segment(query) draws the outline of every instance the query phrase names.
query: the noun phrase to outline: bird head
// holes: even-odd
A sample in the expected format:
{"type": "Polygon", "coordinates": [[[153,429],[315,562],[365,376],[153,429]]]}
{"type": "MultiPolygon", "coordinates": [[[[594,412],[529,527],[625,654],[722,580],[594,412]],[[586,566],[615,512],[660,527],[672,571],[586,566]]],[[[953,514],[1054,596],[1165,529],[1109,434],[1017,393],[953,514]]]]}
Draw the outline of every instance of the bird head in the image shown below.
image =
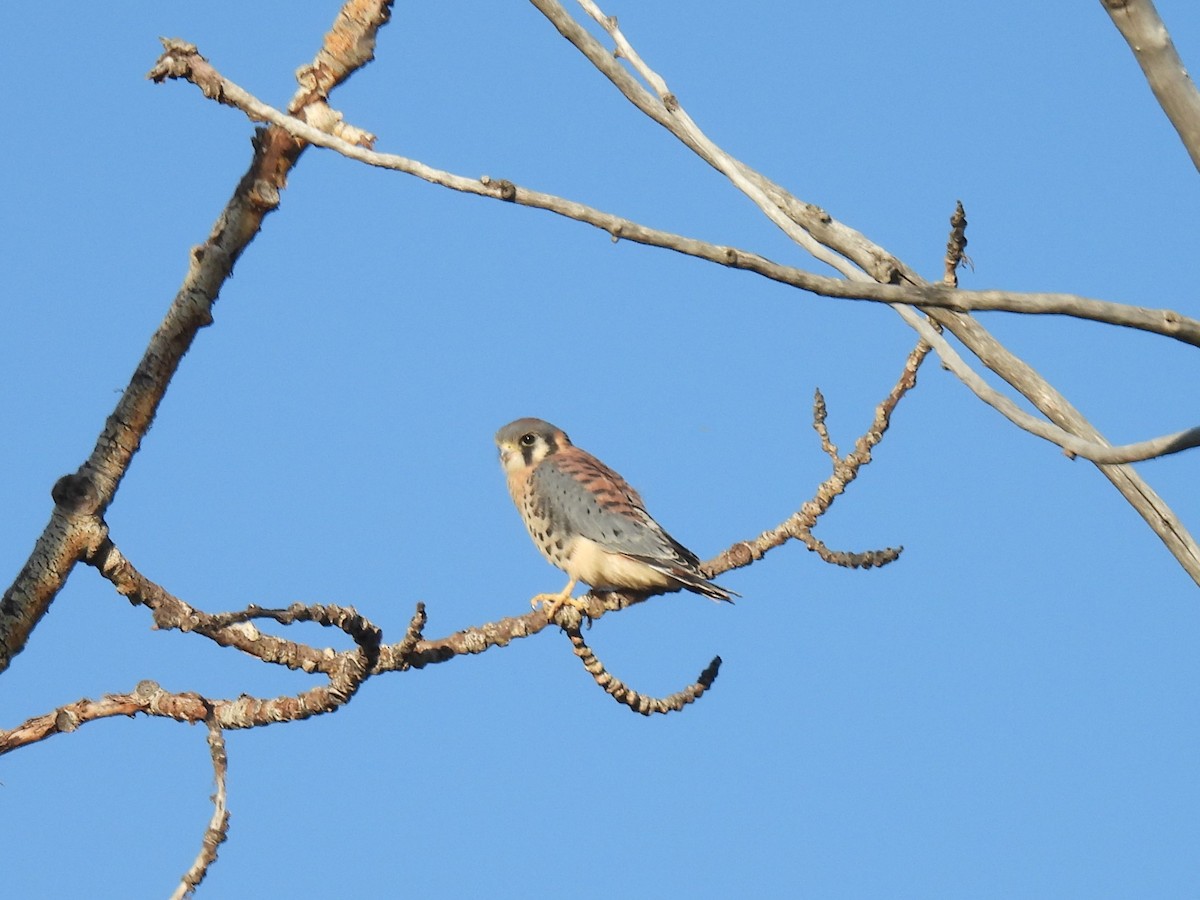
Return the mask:
{"type": "Polygon", "coordinates": [[[521,418],[501,428],[494,437],[499,450],[500,460],[503,468],[508,471],[535,466],[548,456],[571,444],[569,438],[562,430],[551,424],[537,418],[521,418]]]}

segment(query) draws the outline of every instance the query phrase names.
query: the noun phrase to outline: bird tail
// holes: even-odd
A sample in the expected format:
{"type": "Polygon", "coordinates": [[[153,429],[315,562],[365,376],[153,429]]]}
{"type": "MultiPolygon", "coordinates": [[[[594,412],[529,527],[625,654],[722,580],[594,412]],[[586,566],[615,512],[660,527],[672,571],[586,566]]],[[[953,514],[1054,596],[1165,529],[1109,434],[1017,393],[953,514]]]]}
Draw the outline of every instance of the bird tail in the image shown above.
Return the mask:
{"type": "Polygon", "coordinates": [[[676,570],[669,573],[674,577],[688,590],[705,596],[717,601],[723,601],[733,603],[733,597],[738,597],[742,595],[713,583],[697,573],[676,570]]]}

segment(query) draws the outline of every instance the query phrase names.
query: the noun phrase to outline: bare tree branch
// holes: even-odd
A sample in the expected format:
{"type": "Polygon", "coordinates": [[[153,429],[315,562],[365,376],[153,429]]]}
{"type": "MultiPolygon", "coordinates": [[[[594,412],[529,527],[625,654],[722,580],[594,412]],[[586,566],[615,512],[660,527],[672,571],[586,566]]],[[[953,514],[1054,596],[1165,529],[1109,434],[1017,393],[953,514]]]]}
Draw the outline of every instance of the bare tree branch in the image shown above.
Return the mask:
{"type": "MultiPolygon", "coordinates": [[[[212,322],[212,306],[241,253],[260,230],[264,217],[276,208],[288,173],[304,147],[284,129],[267,129],[255,136],[253,159],[204,244],[192,250],[188,274],[86,461],[56,486],[55,510],[22,570],[0,600],[0,673],[24,647],[33,629],[47,611],[78,560],[103,538],[102,518],[156,414],[171,379],[199,330],[212,322]]],[[[323,101],[328,92],[372,59],[376,33],[388,19],[392,0],[347,0],[312,64],[298,71],[301,84],[288,109],[297,114],[314,98],[323,101]]]]}
{"type": "Polygon", "coordinates": [[[1078,456],[1098,464],[1115,465],[1157,458],[1200,446],[1200,426],[1137,443],[1118,446],[1084,439],[1045,420],[1025,412],[1006,396],[994,389],[967,364],[948,342],[928,323],[914,313],[906,312],[905,318],[916,328],[924,341],[932,345],[942,361],[977,397],[998,411],[1014,424],[1059,446],[1071,457],[1078,456]]]}
{"type": "Polygon", "coordinates": [[[138,714],[168,718],[191,723],[203,722],[210,716],[222,730],[246,729],[285,721],[298,721],[335,710],[347,703],[368,674],[360,663],[354,664],[359,654],[355,651],[348,654],[333,654],[339,664],[329,684],[296,694],[270,698],[260,698],[244,695],[234,699],[212,700],[191,692],[172,693],[162,689],[155,681],[141,681],[132,693],[106,695],[99,700],[82,699],[40,716],[32,717],[14,728],[0,731],[0,755],[59,734],[72,732],[88,722],[120,715],[131,717],[138,714]]]}
{"type": "MultiPolygon", "coordinates": [[[[1082,439],[1065,449],[1075,455],[1095,455],[1104,473],[1160,538],[1192,578],[1200,585],[1200,548],[1174,512],[1136,471],[1104,462],[1144,458],[1142,454],[1179,451],[1196,442],[1196,429],[1117,449],[1106,456],[1107,440],[1055,389],[1016,355],[1004,348],[975,320],[954,310],[954,304],[938,304],[923,296],[892,302],[893,308],[920,333],[927,331],[920,318],[900,304],[913,302],[962,341],[981,361],[1022,394],[1056,425],[1058,430],[1041,426],[1033,433],[1052,441],[1066,431],[1082,439]]],[[[491,179],[475,181],[439,171],[400,157],[392,157],[386,165],[455,189],[548,209],[602,227],[614,235],[666,247],[776,277],[779,268],[761,258],[645,229],[569,201],[519,189],[503,180],[490,191],[491,179]]],[[[918,275],[859,234],[835,222],[824,211],[800,201],[739,163],[739,172],[759,186],[794,221],[827,246],[834,245],[882,282],[902,278],[919,291],[945,290],[925,285],[918,275]]],[[[647,93],[553,0],[531,1],[635,104],[717,168],[721,168],[691,134],[675,126],[678,102],[672,95],[670,109],[647,93]]],[[[304,138],[374,165],[385,165],[385,157],[283,120],[280,114],[243,93],[235,95],[226,88],[222,96],[246,105],[249,114],[295,130],[304,138]]],[[[959,358],[950,366],[974,392],[1020,427],[1039,420],[1009,413],[1019,408],[993,390],[959,358]]],[[[864,276],[851,266],[837,266],[856,282],[853,287],[832,278],[819,292],[835,297],[840,289],[861,296],[869,289],[858,283],[864,276]]],[[[1145,329],[1173,333],[1184,317],[1164,310],[1155,316],[1162,327],[1145,329]]],[[[1101,308],[1072,297],[1067,305],[1081,310],[1081,317],[1102,319],[1101,308]]],[[[1127,324],[1132,307],[1106,310],[1127,324]]],[[[783,281],[816,291],[816,283],[779,277],[783,281]]],[[[886,290],[890,285],[871,285],[870,291],[886,290]]],[[[950,296],[984,293],[952,291],[950,296]]]]}
{"type": "Polygon", "coordinates": [[[175,900],[190,896],[204,879],[212,863],[216,861],[219,846],[227,839],[229,820],[226,789],[227,757],[223,732],[210,716],[206,723],[208,730],[207,740],[213,765],[216,791],[212,798],[214,806],[213,814],[203,836],[201,848],[194,861],[171,896],[175,900]]]}
{"type": "MultiPolygon", "coordinates": [[[[1067,399],[1027,364],[1002,345],[971,316],[929,309],[929,316],[966,344],[986,366],[1015,388],[1058,426],[1096,444],[1107,444],[1105,438],[1067,399]]],[[[1128,466],[1097,463],[1099,469],[1126,499],[1161,540],[1191,578],[1200,586],[1200,547],[1174,511],[1137,472],[1128,466]]]]}
{"type": "MultiPolygon", "coordinates": [[[[244,696],[234,700],[208,700],[196,694],[167,692],[151,681],[142,682],[133,693],[107,696],[98,701],[81,700],[0,733],[0,755],[100,718],[141,713],[196,723],[210,717],[222,729],[248,728],[280,721],[294,721],[334,710],[345,704],[369,675],[418,668],[511,643],[515,639],[531,636],[554,624],[578,631],[581,614],[568,606],[558,612],[553,624],[541,609],[461,631],[442,639],[426,640],[420,637],[426,623],[425,605],[420,602],[401,642],[380,646],[381,631],[351,608],[331,605],[294,605],[283,611],[252,606],[240,612],[209,614],[190,605],[141,574],[107,535],[86,558],[124,597],[151,610],[157,627],[193,632],[267,662],[327,675],[331,684],[296,695],[267,699],[244,696]],[[263,633],[252,625],[253,619],[269,618],[284,625],[303,620],[341,629],[356,641],[356,650],[334,653],[263,633]]],[[[759,559],[767,550],[794,537],[820,553],[824,545],[811,536],[811,528],[871,458],[871,450],[882,439],[897,403],[916,382],[916,371],[929,349],[921,344],[909,356],[899,381],[876,411],[870,430],[857,441],[853,452],[835,462],[835,474],[818,488],[817,496],[786,521],[753,542],[738,542],[703,568],[710,577],[759,559]]],[[[644,601],[654,595],[603,592],[587,594],[584,615],[590,620],[644,601]]],[[[867,568],[897,559],[900,549],[848,553],[826,550],[821,557],[834,564],[867,568]]],[[[684,691],[660,700],[642,697],[614,680],[606,682],[640,704],[682,706],[699,696],[715,676],[714,668],[706,684],[705,676],[684,691]]],[[[824,413],[814,414],[823,422],[824,413]]]]}
{"type": "Polygon", "coordinates": [[[1103,6],[1130,47],[1160,106],[1177,132],[1194,165],[1200,171],[1200,93],[1192,81],[1152,0],[1101,0],[1103,6]]]}
{"type": "MultiPolygon", "coordinates": [[[[1096,444],[1108,444],[1101,434],[1054,388],[1030,366],[1004,347],[971,316],[921,303],[920,309],[952,333],[988,367],[1029,400],[1036,408],[1059,427],[1096,444]]],[[[916,272],[857,232],[840,223],[819,208],[795,199],[787,191],[758,174],[754,179],[787,214],[789,218],[828,247],[842,254],[879,282],[888,283],[902,280],[918,286],[926,283],[916,272]]],[[[583,30],[556,0],[531,0],[534,6],[641,110],[660,124],[719,171],[721,167],[679,122],[678,100],[672,95],[669,103],[660,102],[641,87],[590,34],[583,30]]],[[[1097,465],[1153,530],[1196,583],[1200,585],[1200,548],[1177,516],[1138,473],[1125,466],[1097,465]]],[[[910,326],[918,327],[919,317],[899,304],[892,306],[910,326]]],[[[851,267],[838,267],[850,280],[861,280],[866,276],[851,267]]],[[[601,16],[600,22],[610,33],[617,30],[615,20],[601,16]]],[[[749,168],[738,162],[744,175],[749,168]]]]}
{"type": "MultiPolygon", "coordinates": [[[[877,446],[890,426],[891,417],[900,401],[916,384],[918,370],[930,351],[929,344],[919,342],[908,355],[898,381],[876,408],[871,426],[856,442],[854,450],[842,458],[829,439],[825,424],[827,412],[824,398],[819,390],[815,391],[813,426],[820,438],[822,447],[833,461],[833,472],[817,489],[813,498],[776,527],[763,532],[754,540],[738,542],[704,565],[703,570],[710,577],[752,564],[771,550],[794,538],[802,541],[812,550],[819,552],[825,545],[811,536],[811,531],[819,519],[856,478],[861,467],[870,463],[873,448],[877,446]]],[[[853,554],[830,551],[821,554],[823,559],[838,565],[867,568],[887,564],[900,556],[902,548],[887,549],[853,554]]]]}
{"type": "Polygon", "coordinates": [[[444,171],[402,156],[377,152],[328,133],[318,127],[278,111],[218,74],[205,59],[202,82],[194,69],[180,65],[177,77],[194,82],[207,95],[214,92],[222,103],[239,109],[253,120],[270,122],[312,145],[320,146],[375,167],[398,171],[453,190],[548,211],[607,231],[612,237],[663,248],[757,274],[825,297],[893,304],[899,303],[958,311],[1000,311],[1034,315],[1062,315],[1156,333],[1200,348],[1200,321],[1167,309],[1152,309],[1062,293],[1026,293],[991,290],[952,290],[942,285],[914,284],[882,284],[870,281],[852,281],[820,275],[774,262],[747,250],[715,244],[655,229],[565,198],[521,187],[510,181],[486,176],[476,179],[444,171]]]}
{"type": "MultiPolygon", "coordinates": [[[[549,209],[602,227],[617,236],[670,247],[728,265],[740,264],[765,274],[776,264],[741,253],[650,230],[560,198],[524,191],[506,181],[472,180],[440,171],[401,157],[387,157],[320,133],[318,129],[291,121],[222,79],[221,99],[248,113],[293,130],[309,142],[326,146],[362,161],[407,172],[454,189],[549,209]]],[[[1033,432],[1053,442],[1064,432],[1077,436],[1065,449],[1072,455],[1095,456],[1099,466],[1182,449],[1195,444],[1198,432],[1193,429],[1108,451],[1108,441],[1055,389],[969,317],[950,310],[956,305],[927,301],[937,293],[903,299],[917,305],[957,337],[989,367],[1036,405],[1059,429],[1040,426],[1033,432]]],[[[636,104],[711,163],[717,164],[691,133],[674,122],[681,110],[672,94],[669,104],[651,96],[552,0],[533,0],[534,4],[636,104]]],[[[1133,470],[1108,468],[1103,470],[1195,580],[1200,584],[1200,547],[1161,498],[1133,470]]],[[[821,230],[823,245],[837,240],[846,254],[869,271],[880,272],[879,260],[892,258],[845,226],[829,231],[830,216],[796,200],[776,185],[764,193],[810,234],[821,230]]],[[[1001,396],[972,372],[967,381],[978,396],[1007,414],[1015,408],[1011,401],[995,402],[1001,396]]],[[[903,278],[919,291],[945,291],[927,284],[897,260],[883,268],[890,278],[903,278]]],[[[832,278],[820,291],[834,297],[840,291],[862,294],[893,288],[897,285],[849,285],[832,278]]],[[[1178,330],[1176,325],[1183,317],[1165,310],[1160,315],[1158,333],[1178,330]]],[[[917,317],[895,302],[893,306],[909,324],[923,332],[917,317]]],[[[813,291],[815,283],[798,277],[784,280],[813,291]]],[[[962,377],[970,368],[960,360],[950,368],[962,377]]],[[[856,282],[864,276],[852,267],[839,267],[856,282]]],[[[1009,419],[1021,427],[1037,419],[1009,415],[1009,419]]],[[[1136,308],[1104,310],[1124,319],[1136,308]]],[[[1087,302],[1089,318],[1104,316],[1099,308],[1087,302]]],[[[946,291],[950,297],[990,293],[946,291]]],[[[619,33],[613,20],[605,20],[610,31],[619,33]]],[[[755,184],[771,185],[758,175],[755,184]]],[[[739,162],[740,176],[750,171],[739,162]]],[[[1198,324],[1188,321],[1185,328],[1190,331],[1198,324]]],[[[874,292],[870,299],[884,299],[874,292]]]]}
{"type": "MultiPolygon", "coordinates": [[[[256,133],[254,159],[205,244],[193,251],[189,273],[87,461],[54,485],[52,517],[17,579],[0,602],[0,672],[18,654],[78,560],[95,567],[124,597],[149,609],[157,626],[195,633],[266,662],[324,675],[328,683],[293,696],[212,700],[193,693],[171,693],[146,680],[131,693],[78,701],[0,733],[0,755],[100,718],[141,713],[206,724],[216,783],[214,811],[197,856],[174,894],[188,896],[205,876],[227,834],[225,730],[296,720],[340,709],[372,674],[417,668],[510,643],[556,624],[566,632],[575,653],[599,685],[619,702],[644,715],[682,710],[712,686],[722,660],[717,656],[694,684],[663,699],[637,693],[610,674],[582,637],[581,623],[646,600],[651,594],[589,593],[583,615],[567,607],[550,620],[542,609],[429,641],[425,604],[419,602],[401,641],[385,646],[381,630],[350,606],[306,605],[211,614],[195,608],[141,574],[114,544],[104,517],[163,399],[167,386],[199,330],[208,324],[221,285],[278,200],[292,166],[308,143],[323,146],[365,163],[400,171],[448,188],[554,212],[627,239],[739,268],[824,296],[888,303],[921,335],[895,385],[877,407],[869,429],[843,457],[829,435],[825,399],[816,391],[812,424],[834,470],[813,497],[777,527],[728,548],[704,567],[709,577],[747,565],[794,537],[831,564],[860,568],[886,565],[899,557],[902,547],[856,552],[832,550],[811,533],[817,522],[869,461],[931,348],[977,396],[1023,428],[1098,464],[1200,583],[1200,549],[1165,503],[1130,469],[1112,464],[1145,459],[1200,445],[1200,428],[1114,448],[1059,393],[965,313],[975,310],[1064,315],[1148,331],[1200,347],[1200,322],[1166,309],[1154,310],[1069,295],[957,290],[957,268],[966,260],[965,212],[958,204],[947,249],[943,285],[929,285],[904,264],[819,208],[801,201],[719,148],[688,115],[662,77],[644,62],[617,26],[592,0],[579,0],[650,91],[552,0],[532,1],[630,100],[725,176],[798,244],[845,276],[845,281],[784,266],[753,253],[656,230],[575,202],[489,178],[471,179],[373,150],[374,136],[343,121],[327,102],[329,91],[372,58],[376,34],[391,12],[387,0],[348,0],[313,63],[296,73],[300,87],[284,113],[273,109],[222,77],[189,43],[168,39],[150,78],[191,80],[206,95],[273,126],[256,133]],[[262,618],[284,625],[305,621],[339,629],[354,641],[354,648],[342,652],[310,646],[261,632],[253,623],[262,618]],[[981,378],[942,335],[943,327],[1052,420],[1031,416],[981,378]]],[[[1199,168],[1200,103],[1150,0],[1102,0],[1133,50],[1199,168]]]]}
{"type": "Polygon", "coordinates": [[[944,269],[943,284],[951,288],[958,288],[957,269],[963,264],[971,265],[970,258],[964,253],[968,242],[965,234],[967,222],[962,202],[958,201],[954,212],[951,217],[951,230],[947,245],[944,269]]]}
{"type": "MultiPolygon", "coordinates": [[[[311,673],[331,674],[331,657],[314,648],[261,632],[248,622],[252,616],[266,617],[268,612],[252,608],[242,613],[212,615],[196,608],[170,593],[137,570],[110,539],[106,539],[98,550],[86,558],[86,562],[96,568],[119,592],[133,603],[145,606],[152,611],[156,628],[163,630],[177,630],[202,634],[221,646],[233,647],[264,661],[311,673]]],[[[357,632],[347,631],[354,638],[357,632]]]]}
{"type": "Polygon", "coordinates": [[[645,716],[680,711],[703,695],[716,679],[722,660],[716,656],[702,672],[696,681],[680,691],[663,698],[657,698],[642,694],[628,687],[608,671],[585,642],[578,627],[574,626],[565,629],[575,654],[600,687],[618,702],[645,716]]]}

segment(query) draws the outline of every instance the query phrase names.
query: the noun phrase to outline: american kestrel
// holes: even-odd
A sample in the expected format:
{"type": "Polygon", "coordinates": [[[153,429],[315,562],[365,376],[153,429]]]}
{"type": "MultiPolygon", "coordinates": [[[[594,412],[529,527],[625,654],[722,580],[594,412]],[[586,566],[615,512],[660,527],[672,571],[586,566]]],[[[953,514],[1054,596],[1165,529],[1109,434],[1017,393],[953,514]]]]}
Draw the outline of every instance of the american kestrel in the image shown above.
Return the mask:
{"type": "Polygon", "coordinates": [[[641,497],[621,476],[586,451],[574,446],[562,430],[537,418],[521,418],[499,429],[495,438],[511,495],[533,540],[545,558],[570,576],[567,585],[558,593],[539,594],[530,601],[534,607],[543,602],[550,618],[565,604],[581,610],[585,605],[570,596],[579,581],[599,590],[685,589],[725,602],[737,595],[709,581],[701,571],[698,557],[670,536],[646,511],[641,497]]]}

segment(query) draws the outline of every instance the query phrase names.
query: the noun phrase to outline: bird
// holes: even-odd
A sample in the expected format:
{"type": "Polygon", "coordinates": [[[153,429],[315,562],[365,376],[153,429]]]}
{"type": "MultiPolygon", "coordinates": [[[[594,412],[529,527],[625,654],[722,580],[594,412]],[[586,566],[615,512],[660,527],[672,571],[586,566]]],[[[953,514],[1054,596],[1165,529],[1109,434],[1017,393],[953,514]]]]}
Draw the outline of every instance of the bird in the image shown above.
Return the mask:
{"type": "Polygon", "coordinates": [[[494,436],[510,493],[533,540],[543,555],[570,578],[560,592],[539,594],[531,599],[531,607],[541,604],[550,619],[566,604],[583,612],[587,603],[570,595],[580,581],[597,591],[619,590],[686,589],[721,602],[739,595],[710,581],[701,570],[698,557],[672,537],[648,514],[640,494],[612,469],[591,454],[573,444],[563,430],[538,418],[520,418],[502,427],[494,436]]]}

